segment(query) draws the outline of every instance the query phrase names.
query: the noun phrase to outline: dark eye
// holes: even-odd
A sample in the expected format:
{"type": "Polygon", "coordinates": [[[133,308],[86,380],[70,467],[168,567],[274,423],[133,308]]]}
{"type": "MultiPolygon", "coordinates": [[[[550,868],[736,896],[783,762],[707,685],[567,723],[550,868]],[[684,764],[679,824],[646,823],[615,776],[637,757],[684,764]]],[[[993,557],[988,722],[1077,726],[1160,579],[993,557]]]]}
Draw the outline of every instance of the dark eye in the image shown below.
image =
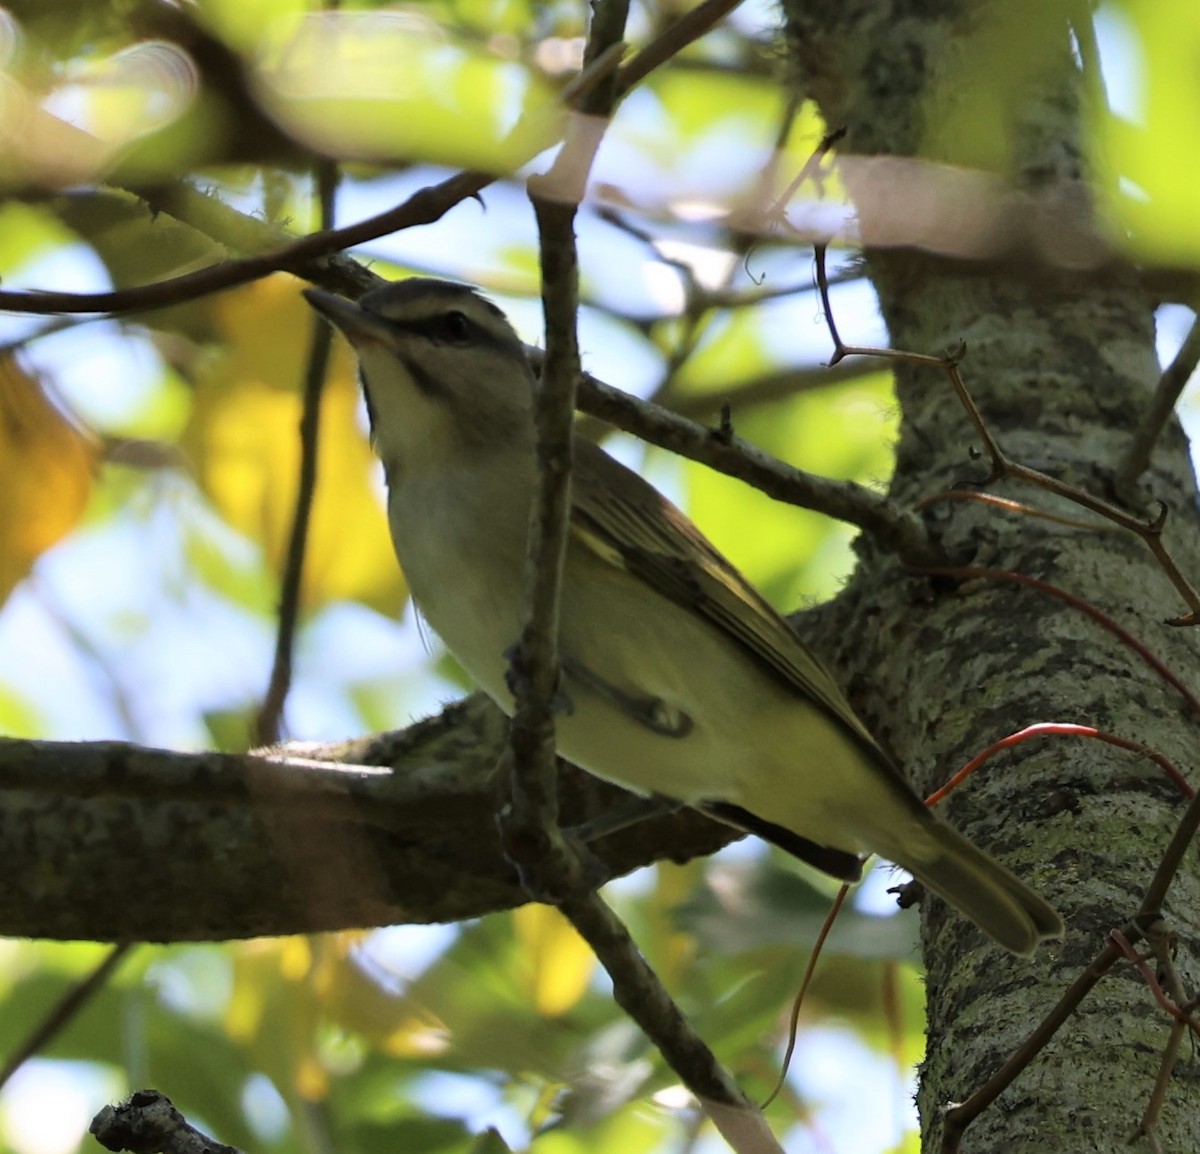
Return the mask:
{"type": "Polygon", "coordinates": [[[470,338],[472,330],[471,321],[461,312],[456,310],[446,314],[443,320],[443,328],[446,339],[455,343],[464,343],[470,338]]]}

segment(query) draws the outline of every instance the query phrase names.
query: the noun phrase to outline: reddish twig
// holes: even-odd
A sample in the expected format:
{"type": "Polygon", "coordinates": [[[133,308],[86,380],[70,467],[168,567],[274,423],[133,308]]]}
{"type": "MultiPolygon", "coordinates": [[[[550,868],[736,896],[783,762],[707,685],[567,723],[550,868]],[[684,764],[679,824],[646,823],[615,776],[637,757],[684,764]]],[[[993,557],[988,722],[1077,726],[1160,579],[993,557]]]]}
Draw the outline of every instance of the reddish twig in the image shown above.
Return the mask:
{"type": "Polygon", "coordinates": [[[1164,504],[1156,517],[1148,521],[1132,516],[1119,507],[1080,488],[1013,460],[1007,456],[989,429],[967,388],[958,367],[966,353],[965,344],[949,356],[939,357],[888,348],[848,345],[842,340],[833,317],[825,259],[827,245],[818,243],[814,248],[819,293],[834,351],[830,361],[831,368],[847,356],[869,356],[937,369],[947,376],[963,409],[983,444],[991,463],[991,472],[984,485],[1006,477],[1031,484],[1093,512],[1142,539],[1167,577],[1191,610],[1187,615],[1169,619],[1169,624],[1182,626],[1200,624],[1200,595],[1180,570],[1162,543],[1162,533],[1168,512],[1164,504]]]}
{"type": "Polygon", "coordinates": [[[1147,958],[1154,956],[1153,950],[1148,956],[1138,953],[1120,929],[1112,929],[1109,934],[1109,940],[1115,944],[1125,958],[1131,962],[1142,977],[1156,1002],[1166,1013],[1200,1037],[1200,1023],[1182,1008],[1167,996],[1152,968],[1148,965],[1147,958]]]}
{"type": "Polygon", "coordinates": [[[970,501],[1044,520],[1070,528],[1096,532],[1109,531],[1116,527],[1105,523],[1091,523],[1067,518],[1009,498],[1005,498],[989,493],[965,489],[948,489],[930,495],[918,501],[915,507],[918,511],[922,511],[936,503],[947,500],[970,501]]]}
{"type": "Polygon", "coordinates": [[[1140,641],[1101,610],[1066,590],[1037,578],[1010,571],[982,567],[932,566],[911,567],[913,572],[951,577],[962,580],[979,579],[1002,580],[1031,587],[1063,601],[1089,616],[1134,652],[1164,681],[1177,691],[1193,713],[1200,715],[1200,701],[1176,675],[1140,641]]]}
{"type": "Polygon", "coordinates": [[[970,760],[943,785],[924,800],[927,806],[935,806],[980,767],[998,753],[1035,737],[1048,736],[1080,736],[1100,741],[1141,755],[1153,760],[1188,798],[1195,796],[1195,791],[1169,759],[1142,743],[1114,735],[1086,725],[1071,723],[1036,723],[994,742],[970,760]]]}
{"type": "Polygon", "coordinates": [[[788,1039],[778,1079],[770,1092],[760,1105],[760,1109],[765,1110],[782,1091],[798,1039],[798,1022],[804,999],[815,975],[815,971],[827,940],[849,894],[850,886],[844,883],[839,889],[823,922],[814,944],[799,988],[793,1000],[789,1021],[788,1039]]]}

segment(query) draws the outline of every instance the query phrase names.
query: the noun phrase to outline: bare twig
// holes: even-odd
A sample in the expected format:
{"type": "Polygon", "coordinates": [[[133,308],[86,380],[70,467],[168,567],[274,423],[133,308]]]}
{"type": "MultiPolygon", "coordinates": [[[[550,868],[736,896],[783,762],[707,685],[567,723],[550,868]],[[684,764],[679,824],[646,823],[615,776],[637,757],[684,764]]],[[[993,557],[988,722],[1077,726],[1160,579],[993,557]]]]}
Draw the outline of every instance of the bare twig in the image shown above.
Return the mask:
{"type": "Polygon", "coordinates": [[[131,950],[133,943],[120,943],[111,948],[100,963],[86,976],[74,985],[47,1013],[24,1040],[8,1057],[0,1071],[0,1088],[4,1087],[23,1064],[42,1050],[79,1012],[104,985],[119,964],[131,950]]]}
{"type": "Polygon", "coordinates": [[[984,579],[1004,581],[1031,587],[1061,600],[1089,616],[1135,653],[1167,684],[1177,692],[1194,715],[1200,716],[1200,701],[1182,680],[1143,643],[1094,605],[1059,587],[1036,578],[1006,570],[978,567],[936,566],[913,570],[918,572],[951,577],[959,580],[984,579]]]}
{"type": "Polygon", "coordinates": [[[1008,498],[1003,498],[993,494],[965,489],[950,489],[928,495],[917,502],[915,508],[921,512],[938,502],[952,500],[973,502],[1076,529],[1093,532],[1110,531],[1118,527],[1106,522],[1086,522],[1069,518],[1008,498]]]}
{"type": "MultiPolygon", "coordinates": [[[[578,267],[573,225],[612,100],[612,84],[593,88],[584,100],[591,115],[572,121],[566,143],[547,174],[529,179],[529,194],[538,223],[546,349],[535,412],[539,484],[530,510],[524,581],[523,627],[509,671],[514,703],[511,731],[511,802],[502,816],[501,831],[505,847],[533,896],[557,899],[584,886],[583,864],[567,845],[558,827],[554,708],[561,678],[557,653],[560,585],[568,539],[575,393],[581,371],[576,326],[578,303],[578,267]]],[[[609,0],[596,6],[584,63],[610,57],[621,41],[628,12],[628,0],[609,0]]]]}
{"type": "Polygon", "coordinates": [[[1183,626],[1200,624],[1200,594],[1186,578],[1162,542],[1167,510],[1163,504],[1157,517],[1149,522],[1130,515],[1123,509],[1076,486],[1012,460],[1004,452],[992,434],[968,391],[958,366],[965,354],[965,346],[945,358],[899,350],[846,344],[838,332],[830,304],[825,266],[825,244],[814,245],[817,267],[818,285],[830,335],[835,347],[830,363],[834,365],[848,355],[870,356],[938,369],[947,376],[964,410],[984,445],[991,463],[991,474],[986,483],[1006,477],[1032,484],[1078,505],[1135,534],[1143,540],[1163,571],[1189,608],[1189,614],[1167,620],[1169,624],[1183,626]]]}
{"type": "MultiPolygon", "coordinates": [[[[761,1116],[691,1028],[635,946],[621,922],[586,885],[583,863],[568,847],[557,827],[553,705],[559,682],[557,654],[558,596],[569,525],[573,427],[576,389],[581,376],[576,329],[578,271],[573,222],[600,135],[583,120],[546,176],[529,182],[539,229],[546,342],[536,409],[539,484],[531,512],[526,564],[525,624],[513,664],[515,705],[511,735],[512,803],[501,825],[506,845],[525,875],[532,870],[538,890],[554,899],[609,973],[617,1002],[636,1021],[699,1101],[735,1150],[744,1153],[781,1151],[761,1116]]],[[[598,4],[585,59],[593,58],[623,35],[629,0],[609,0],[598,4]]],[[[614,94],[599,92],[588,104],[602,131],[614,94]]]]}
{"type": "MultiPolygon", "coordinates": [[[[255,738],[258,745],[272,745],[280,739],[284,704],[292,681],[292,657],[299,610],[305,552],[316,489],[321,397],[331,357],[333,328],[314,312],[311,320],[310,347],[306,365],[299,433],[301,452],[296,501],[281,583],[278,625],[273,663],[267,691],[256,718],[255,738]]],[[[315,174],[321,226],[323,230],[333,227],[338,171],[336,163],[326,161],[317,165],[315,174]]]]}
{"type": "Polygon", "coordinates": [[[1113,967],[1120,958],[1120,950],[1110,941],[1066,990],[1055,1006],[1022,1044],[984,1085],[975,1090],[966,1101],[953,1105],[944,1112],[941,1146],[942,1154],[958,1154],[963,1134],[969,1125],[1000,1096],[1037,1056],[1058,1030],[1074,1013],[1087,995],[1113,967]]]}
{"type": "MultiPolygon", "coordinates": [[[[434,222],[459,203],[476,195],[496,179],[490,174],[463,171],[435,185],[420,189],[402,204],[356,224],[303,237],[273,251],[228,262],[142,286],[91,294],[56,292],[0,290],[0,310],[41,314],[61,313],[130,313],[186,302],[219,290],[243,284],[277,271],[289,271],[332,287],[341,287],[325,275],[327,258],[343,249],[404,229],[434,222]]],[[[367,286],[360,284],[356,296],[367,286]]]]}
{"type": "MultiPolygon", "coordinates": [[[[1139,1137],[1144,1138],[1152,1151],[1162,1150],[1157,1135],[1157,1125],[1187,1028],[1187,1023],[1177,1019],[1173,1023],[1160,1063],[1158,1076],[1138,1126],[1130,1140],[1131,1144],[1139,1137]]],[[[1151,932],[1150,943],[1156,959],[1158,970],[1163,976],[1168,993],[1175,1003],[1189,1013],[1197,1008],[1196,998],[1188,1002],[1173,956],[1173,940],[1170,934],[1151,932]]]]}
{"type": "Polygon", "coordinates": [[[580,409],[640,438],[738,478],[774,498],[859,526],[882,545],[916,565],[935,564],[940,559],[920,518],[864,486],[848,481],[837,481],[799,470],[774,458],[736,436],[727,439],[715,431],[627,394],[585,374],[579,385],[580,409]]]}
{"type": "Polygon", "coordinates": [[[1110,939],[1116,943],[1122,954],[1138,971],[1158,1006],[1177,1022],[1185,1026],[1195,1034],[1200,1037],[1200,1023],[1179,1005],[1170,998],[1163,989],[1154,971],[1147,962],[1147,955],[1139,954],[1121,931],[1115,929],[1110,932],[1110,939]]]}
{"type": "Polygon", "coordinates": [[[580,864],[565,846],[559,833],[555,771],[555,729],[553,711],[560,680],[557,653],[559,590],[568,533],[575,382],[579,374],[579,356],[575,325],[578,280],[572,224],[577,206],[569,200],[533,198],[541,237],[543,296],[546,319],[547,356],[536,408],[538,466],[540,479],[530,517],[526,559],[524,625],[512,663],[512,679],[515,702],[511,732],[512,768],[512,800],[501,826],[507,853],[518,865],[536,896],[547,896],[579,884],[580,864]]]}
{"type": "Polygon", "coordinates": [[[670,1066],[697,1099],[733,1150],[741,1154],[783,1154],[759,1109],[750,1102],[675,1005],[617,917],[595,895],[568,896],[560,908],[591,947],[613,981],[615,999],[658,1048],[670,1066]]]}
{"type": "Polygon", "coordinates": [[[1200,793],[1196,793],[1192,798],[1163,856],[1147,889],[1138,916],[1159,917],[1168,892],[1200,825],[1200,793]]]}
{"type": "Polygon", "coordinates": [[[799,1019],[805,997],[813,979],[826,942],[832,930],[850,892],[850,884],[843,884],[839,888],[823,921],[812,947],[809,958],[797,992],[793,999],[789,1018],[787,1044],[780,1065],[780,1071],[777,1081],[759,1107],[764,1110],[777,1098],[786,1084],[787,1076],[798,1039],[799,1019]]]}
{"type": "Polygon", "coordinates": [[[1078,736],[1102,742],[1146,758],[1154,762],[1185,797],[1191,798],[1196,792],[1176,766],[1164,755],[1140,742],[1103,731],[1091,726],[1076,723],[1044,722],[1035,723],[996,741],[974,756],[947,781],[925,799],[926,806],[934,806],[957,788],[989,760],[1001,752],[1035,738],[1047,736],[1078,736]]]}
{"type": "MultiPolygon", "coordinates": [[[[846,127],[838,127],[827,133],[822,139],[807,162],[779,196],[767,212],[769,219],[776,220],[781,219],[788,203],[807,179],[820,179],[822,165],[835,144],[845,136],[847,131],[846,127]]],[[[822,258],[826,246],[821,244],[822,258]]],[[[823,275],[823,258],[820,263],[823,275]]]]}
{"type": "Polygon", "coordinates": [[[1125,460],[1117,475],[1118,493],[1130,494],[1136,482],[1149,466],[1152,452],[1184,389],[1200,362],[1200,318],[1196,318],[1183,343],[1172,362],[1161,375],[1150,403],[1144,411],[1125,460]]]}
{"type": "Polygon", "coordinates": [[[700,4],[686,13],[674,24],[644,47],[618,74],[614,94],[616,100],[620,100],[635,86],[653,71],[677,55],[690,44],[704,35],[740,4],[742,0],[704,0],[700,4]]]}
{"type": "MultiPolygon", "coordinates": [[[[366,291],[372,285],[335,256],[343,250],[411,227],[432,223],[463,201],[475,197],[498,178],[496,174],[464,170],[435,185],[423,188],[395,207],[353,225],[309,235],[263,252],[145,285],[98,293],[49,292],[34,290],[0,290],[0,310],[41,315],[63,313],[133,313],[185,302],[254,280],[277,271],[289,271],[354,297],[366,291]]],[[[616,100],[624,96],[644,77],[716,24],[740,0],[706,0],[648,45],[618,73],[613,87],[616,100]]],[[[534,147],[540,149],[552,142],[540,137],[534,147]]],[[[513,131],[513,139],[526,128],[520,124],[513,131]]],[[[606,70],[612,62],[606,57],[601,64],[606,70]]]]}
{"type": "Polygon", "coordinates": [[[1087,969],[1071,985],[1048,1015],[993,1076],[964,1102],[950,1108],[944,1115],[942,1154],[958,1154],[963,1133],[973,1120],[997,1098],[1034,1059],[1054,1034],[1070,1017],[1087,994],[1122,957],[1128,944],[1148,936],[1146,926],[1155,926],[1161,919],[1161,909],[1167,893],[1200,824],[1200,796],[1200,792],[1192,798],[1160,863],[1132,922],[1121,930],[1119,938],[1112,935],[1087,969]]]}

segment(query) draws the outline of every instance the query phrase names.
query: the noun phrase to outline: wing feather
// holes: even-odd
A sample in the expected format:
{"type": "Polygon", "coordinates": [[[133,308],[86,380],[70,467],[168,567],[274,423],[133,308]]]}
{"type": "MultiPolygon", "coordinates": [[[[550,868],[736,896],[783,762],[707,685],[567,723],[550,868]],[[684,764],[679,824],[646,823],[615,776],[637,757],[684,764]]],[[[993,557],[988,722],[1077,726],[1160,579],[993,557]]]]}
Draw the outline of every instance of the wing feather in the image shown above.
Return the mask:
{"type": "Polygon", "coordinates": [[[854,713],[831,676],[777,612],[762,597],[678,509],[635,473],[626,469],[590,442],[576,441],[576,454],[588,467],[575,470],[572,535],[582,545],[609,564],[620,566],[676,603],[696,611],[742,645],[756,659],[794,689],[820,704],[843,724],[849,734],[899,777],[899,772],[854,713]]]}

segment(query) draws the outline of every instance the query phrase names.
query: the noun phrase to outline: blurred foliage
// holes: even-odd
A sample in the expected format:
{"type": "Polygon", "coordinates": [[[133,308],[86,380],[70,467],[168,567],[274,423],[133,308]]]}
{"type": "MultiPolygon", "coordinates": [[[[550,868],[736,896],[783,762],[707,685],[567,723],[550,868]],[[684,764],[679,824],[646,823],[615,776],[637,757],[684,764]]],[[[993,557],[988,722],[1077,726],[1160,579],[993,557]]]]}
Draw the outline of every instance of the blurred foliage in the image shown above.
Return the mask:
{"type": "Polygon", "coordinates": [[[22,369],[11,354],[0,356],[0,512],[0,605],[29,571],[35,560],[74,528],[84,511],[96,461],[96,446],[71,425],[51,403],[39,381],[22,369]]]}
{"type": "MultiPolygon", "coordinates": [[[[4,286],[89,291],[149,284],[269,247],[278,231],[305,234],[316,219],[311,174],[320,156],[343,162],[339,222],[384,210],[459,165],[494,173],[499,183],[432,226],[368,244],[356,254],[385,277],[415,270],[479,281],[501,298],[528,340],[538,339],[535,235],[521,190],[522,166],[557,140],[566,120],[556,97],[580,64],[587,5],[526,0],[427,0],[389,6],[348,0],[333,12],[299,0],[21,0],[0,11],[0,273],[4,286]],[[200,194],[174,216],[148,206],[181,182],[200,194]]],[[[283,273],[218,295],[121,316],[115,324],[6,317],[0,379],[0,729],[21,735],[239,743],[266,684],[279,583],[296,497],[302,386],[314,327],[294,278],[283,273]]],[[[118,1087],[156,1086],[221,1139],[259,1151],[378,1150],[632,1154],[687,1145],[694,1123],[662,1062],[617,1007],[589,952],[555,912],[533,907],[473,924],[214,946],[141,947],[47,1050],[91,1112],[118,1087]]],[[[740,12],[651,77],[621,107],[607,136],[580,223],[588,367],[642,393],[730,402],[738,433],[801,468],[878,485],[887,481],[894,425],[889,374],[760,400],[758,381],[827,358],[806,250],[768,228],[751,244],[745,229],[802,168],[825,129],[809,105],[787,116],[773,14],[740,12]],[[751,305],[754,292],[791,284],[799,291],[751,305]],[[731,290],[748,300],[714,306],[705,295],[731,290]]],[[[395,623],[403,601],[350,359],[339,346],[323,396],[317,493],[306,560],[291,736],[318,738],[399,725],[449,692],[456,674],[395,623]]],[[[709,863],[662,867],[612,887],[611,898],[686,1013],[753,1094],[765,1095],[777,1076],[789,1005],[832,893],[827,882],[769,854],[738,848],[709,863]]],[[[1144,260],[1194,265],[1200,253],[1188,147],[1200,121],[1200,9],[1181,0],[1116,0],[1096,16],[1118,54],[1090,76],[1088,152],[1111,243],[1144,260]]],[[[863,1112],[901,1114],[923,1033],[911,914],[883,919],[849,909],[838,924],[801,1017],[801,1042],[852,1030],[845,1081],[863,1112]]],[[[778,505],[692,463],[668,464],[655,452],[645,464],[781,608],[833,593],[850,565],[847,533],[816,515],[778,505]]],[[[1001,173],[1024,86],[1036,84],[1064,4],[999,6],[948,71],[947,93],[929,111],[928,155],[1001,173]]],[[[0,1038],[9,1051],[105,953],[98,946],[0,942],[0,1038]]],[[[32,1066],[0,1099],[0,1140],[21,1154],[69,1152],[83,1126],[55,1142],[47,1117],[22,1113],[48,1069],[32,1066]]],[[[825,1101],[800,1068],[769,1112],[776,1129],[821,1123],[825,1101]]],[[[840,213],[839,180],[828,173],[798,189],[789,216],[797,233],[840,213]]],[[[688,6],[650,0],[633,7],[627,39],[636,50],[688,6]]],[[[879,336],[861,303],[842,324],[879,336]]]]}

